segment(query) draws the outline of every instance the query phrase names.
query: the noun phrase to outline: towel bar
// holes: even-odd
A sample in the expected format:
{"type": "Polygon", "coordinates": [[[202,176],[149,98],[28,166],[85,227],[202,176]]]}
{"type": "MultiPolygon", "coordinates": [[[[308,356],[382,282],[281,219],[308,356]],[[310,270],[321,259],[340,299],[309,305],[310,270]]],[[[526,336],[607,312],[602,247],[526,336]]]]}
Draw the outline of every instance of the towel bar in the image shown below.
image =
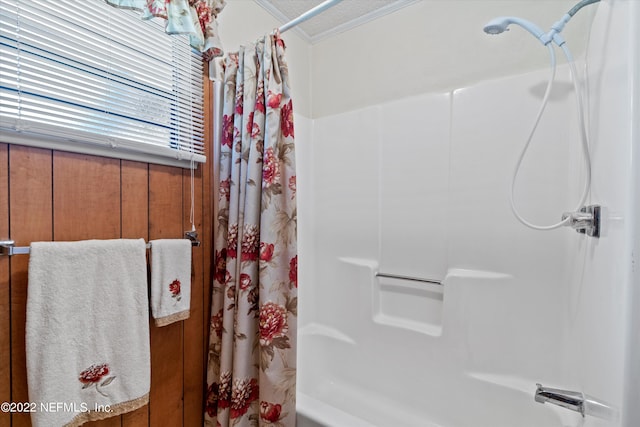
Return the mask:
{"type": "MultiPolygon", "coordinates": [[[[0,240],[0,256],[10,256],[30,253],[30,247],[26,246],[22,247],[15,247],[15,241],[11,240],[0,240]]],[[[197,232],[191,231],[185,233],[186,238],[190,240],[193,247],[197,247],[200,246],[200,242],[197,238],[197,232]]],[[[147,250],[151,247],[151,243],[146,243],[147,250]]]]}
{"type": "Polygon", "coordinates": [[[426,279],[408,276],[392,274],[389,274],[377,272],[375,275],[377,277],[382,277],[387,278],[407,280],[425,283],[442,286],[443,285],[441,281],[434,280],[430,279],[426,279]]]}

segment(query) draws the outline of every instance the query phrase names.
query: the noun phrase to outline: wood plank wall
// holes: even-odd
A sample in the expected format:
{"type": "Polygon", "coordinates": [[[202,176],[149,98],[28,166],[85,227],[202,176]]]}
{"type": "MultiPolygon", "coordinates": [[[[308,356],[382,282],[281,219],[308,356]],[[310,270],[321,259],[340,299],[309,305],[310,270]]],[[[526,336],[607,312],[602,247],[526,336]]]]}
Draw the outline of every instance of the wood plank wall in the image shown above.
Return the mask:
{"type": "MultiPolygon", "coordinates": [[[[34,241],[70,241],[87,239],[142,238],[146,240],[162,238],[182,238],[185,231],[190,229],[190,172],[186,169],[19,146],[0,143],[0,238],[13,238],[18,246],[27,246],[34,241]]],[[[187,320],[159,328],[151,324],[151,384],[150,403],[137,411],[86,425],[105,427],[180,426],[201,426],[205,383],[206,348],[210,311],[205,302],[209,300],[211,257],[211,161],[197,169],[195,180],[195,222],[202,246],[193,249],[193,263],[191,315],[187,320]]],[[[25,337],[28,255],[17,255],[10,257],[0,256],[0,402],[27,402],[25,337]]],[[[31,426],[29,415],[0,413],[0,426],[31,426]]],[[[204,99],[210,100],[210,86],[206,79],[204,99]]],[[[206,114],[209,119],[212,111],[208,104],[206,114]]],[[[210,125],[205,138],[210,141],[210,125]]]]}

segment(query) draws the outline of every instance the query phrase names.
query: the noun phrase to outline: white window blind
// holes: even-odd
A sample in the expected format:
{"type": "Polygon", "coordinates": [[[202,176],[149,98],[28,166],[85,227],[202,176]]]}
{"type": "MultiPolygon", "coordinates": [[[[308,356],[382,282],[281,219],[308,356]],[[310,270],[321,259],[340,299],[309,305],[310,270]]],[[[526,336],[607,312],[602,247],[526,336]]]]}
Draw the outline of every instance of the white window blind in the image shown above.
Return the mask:
{"type": "Polygon", "coordinates": [[[205,162],[204,144],[202,59],[200,54],[192,50],[187,36],[166,35],[163,20],[141,20],[138,12],[114,8],[101,0],[72,1],[56,0],[0,0],[0,142],[19,143],[78,152],[185,166],[191,161],[205,162]]]}

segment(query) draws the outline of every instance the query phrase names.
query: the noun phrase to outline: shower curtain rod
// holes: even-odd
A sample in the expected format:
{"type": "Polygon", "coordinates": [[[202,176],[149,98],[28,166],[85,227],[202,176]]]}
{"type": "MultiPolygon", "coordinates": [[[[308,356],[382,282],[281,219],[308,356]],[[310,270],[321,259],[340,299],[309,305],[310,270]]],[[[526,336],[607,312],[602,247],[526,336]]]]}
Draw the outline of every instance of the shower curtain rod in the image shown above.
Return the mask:
{"type": "Polygon", "coordinates": [[[327,0],[322,3],[302,14],[296,18],[287,23],[278,28],[280,34],[313,17],[322,12],[332,7],[343,0],[327,0]]]}

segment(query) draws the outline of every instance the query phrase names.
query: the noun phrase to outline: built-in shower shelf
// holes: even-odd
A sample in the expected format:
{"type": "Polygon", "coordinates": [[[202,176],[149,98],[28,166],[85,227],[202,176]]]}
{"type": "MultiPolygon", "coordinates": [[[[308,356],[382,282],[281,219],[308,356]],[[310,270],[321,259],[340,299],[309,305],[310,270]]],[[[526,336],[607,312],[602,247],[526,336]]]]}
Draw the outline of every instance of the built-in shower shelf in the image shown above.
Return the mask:
{"type": "Polygon", "coordinates": [[[433,336],[440,336],[442,332],[442,310],[444,295],[444,288],[439,281],[415,278],[410,276],[383,274],[377,274],[374,292],[374,319],[376,323],[409,330],[433,336]]]}

